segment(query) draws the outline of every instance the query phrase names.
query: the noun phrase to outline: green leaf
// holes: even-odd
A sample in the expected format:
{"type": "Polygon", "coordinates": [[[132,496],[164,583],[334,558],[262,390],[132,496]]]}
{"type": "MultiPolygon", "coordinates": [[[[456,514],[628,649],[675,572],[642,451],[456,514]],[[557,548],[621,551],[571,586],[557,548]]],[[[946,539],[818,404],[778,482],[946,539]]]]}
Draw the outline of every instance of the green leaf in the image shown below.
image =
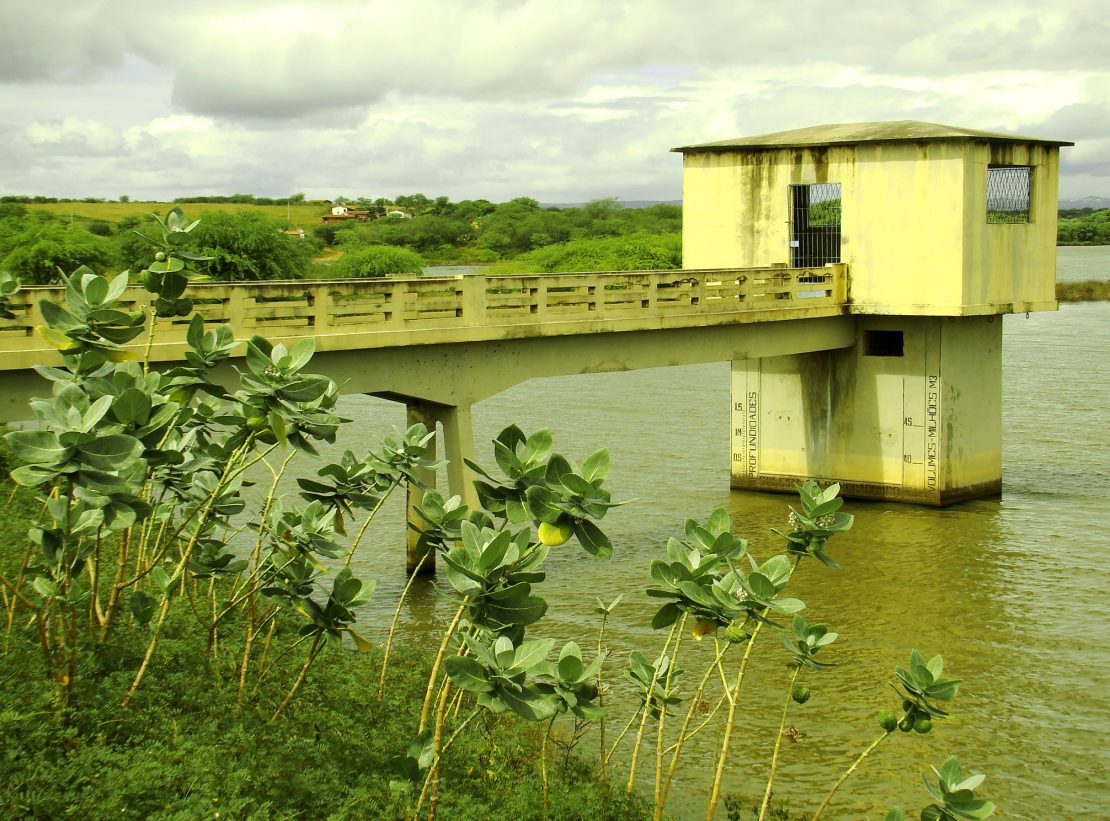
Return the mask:
{"type": "Polygon", "coordinates": [[[564,512],[559,503],[561,501],[557,494],[542,485],[534,485],[526,489],[525,497],[531,517],[535,520],[554,524],[564,512]]]}
{"type": "Polygon", "coordinates": [[[444,666],[449,678],[461,689],[477,693],[491,692],[495,689],[485,668],[474,658],[467,656],[456,656],[445,658],[444,666]]]}
{"type": "Polygon", "coordinates": [[[920,685],[927,685],[933,682],[933,678],[921,654],[916,649],[912,649],[909,662],[911,675],[920,685]]]}
{"type": "Polygon", "coordinates": [[[123,271],[110,281],[108,291],[106,297],[105,302],[113,302],[120,299],[129,284],[129,271],[123,271]]]}
{"type": "Polygon", "coordinates": [[[779,598],[771,601],[771,607],[777,611],[786,614],[795,613],[805,608],[804,602],[799,599],[793,598],[779,598]]]}
{"type": "Polygon", "coordinates": [[[608,475],[610,468],[610,458],[607,449],[601,449],[587,457],[583,464],[582,473],[583,477],[591,483],[605,479],[608,475]]]}
{"type": "Polygon", "coordinates": [[[662,607],[654,616],[651,623],[652,629],[657,630],[663,629],[669,627],[675,623],[682,614],[682,610],[677,603],[671,602],[662,607]]]}
{"type": "Polygon", "coordinates": [[[23,461],[31,464],[46,465],[55,465],[67,460],[71,452],[71,448],[66,448],[60,443],[56,434],[50,431],[14,431],[7,434],[5,438],[16,457],[23,461]]]}
{"type": "Polygon", "coordinates": [[[112,404],[112,411],[117,420],[125,424],[144,424],[149,417],[151,406],[151,398],[140,389],[131,387],[124,390],[115,400],[112,404]]]}
{"type": "Polygon", "coordinates": [[[502,531],[492,540],[485,547],[478,559],[478,565],[483,574],[488,574],[493,570],[501,566],[510,547],[514,546],[509,531],[502,531]]]}
{"type": "Polygon", "coordinates": [[[553,444],[552,434],[549,429],[540,429],[529,436],[526,442],[526,451],[528,455],[527,461],[533,463],[543,462],[547,460],[551,452],[553,444]]]}
{"type": "Polygon", "coordinates": [[[143,626],[147,625],[153,616],[156,603],[150,596],[141,591],[136,591],[131,594],[129,598],[129,608],[136,621],[143,626]]]}
{"type": "Polygon", "coordinates": [[[538,664],[546,659],[555,643],[555,639],[525,640],[520,646],[516,648],[514,660],[511,666],[513,670],[527,672],[538,664]]]}
{"type": "Polygon", "coordinates": [[[557,703],[553,696],[539,692],[533,685],[527,685],[519,695],[504,688],[499,694],[501,698],[513,712],[530,721],[541,721],[550,718],[557,713],[557,703]]]}
{"type": "Polygon", "coordinates": [[[100,437],[79,447],[79,451],[85,462],[94,468],[109,471],[122,469],[141,456],[144,448],[141,442],[133,437],[122,434],[116,434],[100,437]]]}
{"type": "Polygon", "coordinates": [[[46,324],[52,328],[63,331],[70,330],[77,330],[87,328],[86,324],[60,305],[47,300],[39,300],[40,311],[46,324]]]}
{"type": "Polygon", "coordinates": [[[941,655],[937,654],[926,663],[926,667],[932,675],[934,681],[939,680],[943,671],[943,659],[941,655]]]}
{"type": "Polygon", "coordinates": [[[568,642],[561,651],[557,666],[560,679],[565,682],[574,683],[580,681],[585,670],[585,666],[581,658],[581,650],[575,642],[568,642]]]}
{"type": "Polygon", "coordinates": [[[610,541],[600,528],[591,521],[584,519],[574,521],[573,528],[575,535],[582,546],[586,551],[600,558],[607,559],[612,555],[612,546],[610,541]]]}
{"type": "Polygon", "coordinates": [[[503,625],[510,626],[527,626],[536,622],[546,613],[548,605],[545,600],[537,596],[521,596],[508,601],[486,602],[482,610],[491,618],[503,625]]]}
{"type": "Polygon", "coordinates": [[[314,354],[316,345],[314,337],[308,337],[297,342],[292,348],[289,353],[290,361],[286,369],[291,372],[297,372],[309,362],[314,354]]]}
{"type": "Polygon", "coordinates": [[[347,631],[351,636],[355,643],[359,653],[367,653],[372,651],[373,645],[366,639],[352,629],[348,628],[347,631]]]}
{"type": "Polygon", "coordinates": [[[34,579],[32,585],[36,592],[44,598],[51,598],[55,596],[57,592],[56,584],[48,578],[43,576],[39,576],[34,579]]]}
{"type": "Polygon", "coordinates": [[[246,365],[251,373],[258,377],[262,377],[267,369],[273,366],[269,353],[272,349],[268,341],[261,337],[255,336],[248,340],[245,357],[246,365]]]}
{"type": "Polygon", "coordinates": [[[150,577],[161,590],[166,593],[173,583],[173,579],[169,575],[162,566],[156,566],[150,573],[150,577]]]}
{"type": "Polygon", "coordinates": [[[727,511],[722,507],[717,507],[710,516],[707,522],[707,530],[715,536],[730,532],[731,528],[731,520],[727,511]]]}

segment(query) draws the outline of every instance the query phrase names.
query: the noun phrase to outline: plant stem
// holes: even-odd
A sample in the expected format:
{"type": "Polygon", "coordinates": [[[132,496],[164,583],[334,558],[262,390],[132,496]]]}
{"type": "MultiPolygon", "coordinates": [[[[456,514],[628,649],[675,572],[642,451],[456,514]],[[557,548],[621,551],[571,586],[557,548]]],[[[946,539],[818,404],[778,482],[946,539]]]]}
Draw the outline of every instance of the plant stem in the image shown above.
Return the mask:
{"type": "Polygon", "coordinates": [[[726,688],[726,695],[729,701],[729,707],[722,741],[717,764],[710,792],[710,796],[707,806],[706,817],[707,821],[713,821],[720,794],[720,790],[728,755],[739,696],[750,655],[763,623],[759,622],[752,632],[739,668],[735,685],[731,692],[726,688]]]}
{"type": "MultiPolygon", "coordinates": [[[[684,743],[693,733],[688,736],[687,731],[703,694],[706,685],[715,668],[719,667],[722,657],[731,644],[726,644],[723,650],[715,637],[716,655],[714,661],[707,668],[690,703],[676,742],[668,751],[672,751],[672,756],[660,794],[657,800],[656,814],[653,821],[659,821],[662,815],[662,809],[665,804],[681,752],[684,743]]],[[[717,711],[715,709],[710,717],[717,711]]]]}
{"type": "Polygon", "coordinates": [[[770,803],[779,754],[788,711],[793,695],[794,686],[802,667],[796,666],[787,689],[787,694],[783,704],[779,727],[774,746],[770,766],[770,771],[766,788],[758,819],[758,821],[764,821],[770,803]]]}
{"type": "MultiPolygon", "coordinates": [[[[193,550],[204,529],[208,515],[235,462],[234,457],[228,464],[212,492],[208,496],[203,505],[192,536],[183,550],[178,564],[175,569],[174,579],[185,572],[193,550]]],[[[142,662],[120,706],[126,707],[141,683],[158,643],[163,625],[169,610],[171,599],[170,591],[166,590],[164,595],[157,622],[142,662]]],[[[243,453],[253,440],[249,439],[235,454],[243,453]]]]}
{"type": "MultiPolygon", "coordinates": [[[[633,748],[630,763],[629,777],[626,786],[626,795],[631,795],[634,785],[639,752],[646,726],[647,719],[651,712],[651,704],[655,697],[654,689],[658,681],[658,673],[664,658],[676,634],[684,624],[686,618],[685,613],[682,618],[674,623],[662,650],[653,669],[653,675],[645,696],[644,708],[640,718],[640,722],[633,748]]],[[[660,720],[666,708],[664,703],[660,708],[660,720]]],[[[668,666],[668,676],[673,667],[673,661],[668,666]]]]}
{"type": "Polygon", "coordinates": [[[552,716],[546,727],[541,746],[541,753],[540,758],[542,787],[543,809],[543,818],[547,819],[549,815],[549,790],[547,766],[547,745],[556,716],[552,716]]]}
{"type": "Polygon", "coordinates": [[[467,605],[465,601],[457,610],[450,624],[444,634],[431,670],[422,706],[418,729],[418,734],[426,729],[428,717],[442,661],[451,638],[458,626],[466,609],[467,605]]]}
{"type": "MultiPolygon", "coordinates": [[[[437,764],[442,758],[469,723],[483,711],[480,707],[472,711],[454,731],[442,748],[433,758],[433,764],[437,764]]],[[[421,791],[419,795],[417,804],[411,818],[415,818],[422,807],[430,786],[430,779],[426,776],[421,791]]]]}
{"type": "Polygon", "coordinates": [[[318,653],[321,646],[321,634],[317,634],[314,640],[304,663],[293,685],[275,712],[267,722],[272,724],[284,711],[306,678],[311,665],[318,653]]]}
{"type": "Polygon", "coordinates": [[[639,709],[632,715],[618,736],[612,747],[602,760],[606,765],[631,727],[640,716],[643,709],[645,709],[645,705],[641,704],[639,709]]]}
{"type": "MultiPolygon", "coordinates": [[[[663,807],[662,794],[664,746],[664,729],[667,712],[664,704],[657,725],[656,750],[653,795],[655,806],[655,821],[659,821],[662,816],[663,807]]],[[[669,693],[671,686],[672,676],[677,664],[682,639],[684,635],[684,628],[687,618],[684,614],[680,622],[671,663],[669,667],[664,689],[669,693]]]]}
{"type": "MultiPolygon", "coordinates": [[[[605,657],[603,647],[603,640],[607,623],[608,611],[604,611],[598,637],[597,650],[597,657],[602,660],[598,670],[597,680],[598,706],[603,708],[603,672],[605,657]]],[[[602,777],[605,777],[608,758],[605,754],[605,719],[603,714],[599,721],[599,753],[602,777]]]]}
{"type": "Polygon", "coordinates": [[[411,587],[418,575],[428,555],[426,553],[421,556],[402,591],[393,615],[384,648],[382,664],[378,685],[377,700],[380,704],[383,698],[388,664],[393,640],[403,604],[411,587]]]}
{"type": "Polygon", "coordinates": [[[442,750],[443,729],[446,718],[447,707],[452,684],[450,678],[445,678],[440,693],[437,705],[435,720],[433,740],[433,747],[435,756],[429,772],[430,786],[428,817],[429,821],[434,821],[435,813],[438,801],[438,792],[440,777],[440,758],[442,750]]]}
{"type": "Polygon", "coordinates": [[[825,810],[832,798],[843,784],[862,763],[893,731],[886,731],[872,742],[837,780],[812,817],[811,821],[817,821],[825,810]]]}
{"type": "Polygon", "coordinates": [[[349,551],[344,563],[344,568],[349,568],[354,555],[362,540],[366,532],[368,527],[375,517],[382,506],[399,484],[398,482],[394,482],[383,494],[378,500],[368,514],[361,527],[349,551]]]}

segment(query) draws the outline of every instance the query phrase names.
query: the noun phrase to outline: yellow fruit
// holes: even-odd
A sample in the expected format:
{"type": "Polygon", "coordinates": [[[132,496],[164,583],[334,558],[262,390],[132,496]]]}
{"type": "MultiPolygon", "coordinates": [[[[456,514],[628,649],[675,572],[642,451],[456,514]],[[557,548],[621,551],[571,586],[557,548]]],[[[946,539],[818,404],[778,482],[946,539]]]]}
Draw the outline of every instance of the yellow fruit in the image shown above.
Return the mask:
{"type": "Polygon", "coordinates": [[[712,633],[716,630],[718,626],[716,622],[711,620],[698,620],[692,629],[692,637],[696,640],[700,641],[704,636],[712,633]]]}
{"type": "Polygon", "coordinates": [[[551,547],[561,545],[567,542],[573,534],[573,530],[569,523],[562,523],[554,524],[543,522],[539,525],[538,534],[540,541],[543,545],[551,547]]]}

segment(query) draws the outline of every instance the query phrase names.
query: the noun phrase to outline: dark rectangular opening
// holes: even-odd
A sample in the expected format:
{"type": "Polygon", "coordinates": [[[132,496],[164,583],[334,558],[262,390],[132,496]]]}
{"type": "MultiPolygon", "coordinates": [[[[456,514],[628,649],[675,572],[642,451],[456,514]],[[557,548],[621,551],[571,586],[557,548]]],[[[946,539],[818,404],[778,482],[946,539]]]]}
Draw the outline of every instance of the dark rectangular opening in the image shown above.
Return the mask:
{"type": "Polygon", "coordinates": [[[867,330],[864,335],[865,349],[865,355],[869,356],[904,357],[904,340],[902,331],[876,330],[867,330]]]}

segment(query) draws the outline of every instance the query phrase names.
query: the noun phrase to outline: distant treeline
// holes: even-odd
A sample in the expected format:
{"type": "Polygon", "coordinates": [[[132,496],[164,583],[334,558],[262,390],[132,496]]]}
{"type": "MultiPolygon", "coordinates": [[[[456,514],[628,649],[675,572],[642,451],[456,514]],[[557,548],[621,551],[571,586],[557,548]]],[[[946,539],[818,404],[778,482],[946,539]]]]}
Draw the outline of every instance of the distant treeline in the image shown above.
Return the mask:
{"type": "Polygon", "coordinates": [[[1057,241],[1059,245],[1110,245],[1110,209],[1071,209],[1060,212],[1058,227],[1057,241]]]}
{"type": "Polygon", "coordinates": [[[226,203],[252,205],[298,205],[305,202],[305,196],[302,192],[288,197],[279,198],[259,197],[249,194],[217,195],[203,195],[174,198],[173,202],[177,204],[197,203],[212,204],[226,203]]]}

